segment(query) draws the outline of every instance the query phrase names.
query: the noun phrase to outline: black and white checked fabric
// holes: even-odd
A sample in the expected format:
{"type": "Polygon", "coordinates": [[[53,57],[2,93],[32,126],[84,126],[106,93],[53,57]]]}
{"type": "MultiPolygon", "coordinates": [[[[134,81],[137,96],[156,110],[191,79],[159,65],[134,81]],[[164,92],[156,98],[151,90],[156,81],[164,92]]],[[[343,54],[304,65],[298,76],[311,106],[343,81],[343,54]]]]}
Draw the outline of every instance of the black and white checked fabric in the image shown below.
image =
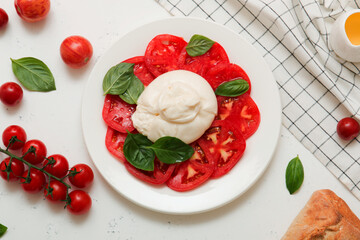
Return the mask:
{"type": "Polygon", "coordinates": [[[347,142],[340,140],[336,133],[337,122],[344,117],[353,116],[360,119],[360,63],[355,64],[341,60],[334,53],[329,46],[329,37],[332,25],[337,18],[346,11],[360,8],[360,0],[263,0],[155,0],[172,14],[178,16],[187,16],[203,18],[220,23],[234,30],[250,42],[260,51],[272,70],[280,90],[283,110],[283,125],[327,167],[356,197],[360,199],[360,138],[347,142]]]}

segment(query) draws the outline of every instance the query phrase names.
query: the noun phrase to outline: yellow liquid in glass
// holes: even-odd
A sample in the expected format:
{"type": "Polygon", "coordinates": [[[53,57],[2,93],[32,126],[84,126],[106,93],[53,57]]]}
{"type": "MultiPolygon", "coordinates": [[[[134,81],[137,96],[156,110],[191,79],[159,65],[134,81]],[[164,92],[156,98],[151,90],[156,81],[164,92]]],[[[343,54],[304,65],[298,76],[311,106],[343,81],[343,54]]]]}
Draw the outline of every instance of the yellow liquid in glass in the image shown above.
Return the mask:
{"type": "Polygon", "coordinates": [[[352,14],[348,17],[345,23],[345,31],[350,42],[354,45],[360,45],[360,12],[352,14]]]}

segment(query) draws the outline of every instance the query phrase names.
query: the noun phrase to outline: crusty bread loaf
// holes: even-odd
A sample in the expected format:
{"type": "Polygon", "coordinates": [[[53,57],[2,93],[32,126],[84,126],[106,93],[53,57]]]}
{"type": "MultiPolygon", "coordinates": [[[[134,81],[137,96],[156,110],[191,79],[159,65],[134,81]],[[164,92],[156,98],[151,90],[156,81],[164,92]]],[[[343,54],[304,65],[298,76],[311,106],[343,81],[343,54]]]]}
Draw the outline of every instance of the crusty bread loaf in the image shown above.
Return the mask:
{"type": "Polygon", "coordinates": [[[285,235],[280,240],[360,240],[360,221],[357,217],[351,210],[346,203],[333,192],[330,190],[321,190],[314,192],[310,199],[294,220],[285,235]]]}

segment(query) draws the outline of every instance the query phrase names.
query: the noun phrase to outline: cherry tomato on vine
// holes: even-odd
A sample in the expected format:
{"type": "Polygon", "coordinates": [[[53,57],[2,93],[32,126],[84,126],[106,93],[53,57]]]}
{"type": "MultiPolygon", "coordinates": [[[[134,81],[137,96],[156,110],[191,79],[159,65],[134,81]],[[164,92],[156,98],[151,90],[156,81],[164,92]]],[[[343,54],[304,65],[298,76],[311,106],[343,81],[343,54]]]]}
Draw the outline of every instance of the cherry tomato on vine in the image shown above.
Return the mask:
{"type": "Polygon", "coordinates": [[[30,169],[30,176],[31,180],[29,183],[25,183],[25,179],[28,175],[28,172],[29,170],[25,171],[22,176],[23,177],[21,180],[23,190],[29,193],[36,193],[41,191],[45,185],[46,183],[46,179],[44,173],[36,169],[32,168],[30,169]]]}
{"type": "Polygon", "coordinates": [[[68,205],[67,206],[68,211],[73,214],[78,215],[84,214],[88,212],[90,210],[92,203],[92,201],[89,195],[85,192],[81,190],[77,190],[70,192],[69,196],[71,200],[70,204],[68,205]]]}
{"type": "Polygon", "coordinates": [[[1,8],[0,9],[0,28],[4,27],[8,22],[8,16],[6,12],[1,8]]]}
{"type": "Polygon", "coordinates": [[[62,183],[56,180],[51,180],[49,185],[52,190],[50,194],[47,187],[44,190],[44,196],[45,196],[47,200],[54,202],[61,201],[66,199],[67,189],[67,187],[62,183]]]}
{"type": "Polygon", "coordinates": [[[17,83],[13,82],[7,82],[0,86],[0,99],[2,102],[4,104],[8,106],[14,106],[20,103],[23,97],[23,91],[22,89],[17,83]]]}
{"type": "Polygon", "coordinates": [[[65,39],[61,44],[60,49],[60,53],[63,60],[67,65],[73,68],[80,68],[87,64],[91,58],[93,53],[93,49],[91,43],[85,38],[81,36],[70,36],[65,39]]]}
{"type": "Polygon", "coordinates": [[[50,0],[15,0],[15,7],[18,14],[22,19],[28,22],[36,22],[41,20],[45,18],[49,12],[50,8],[50,0]]]}
{"type": "Polygon", "coordinates": [[[351,140],[358,136],[360,129],[359,123],[354,119],[349,117],[347,117],[340,120],[337,125],[337,133],[341,139],[346,140],[351,140]]]}
{"type": "Polygon", "coordinates": [[[3,179],[11,181],[15,181],[17,180],[23,175],[24,171],[24,165],[21,161],[16,159],[12,159],[11,164],[11,171],[13,172],[10,172],[9,177],[7,172],[5,172],[6,168],[10,165],[10,157],[8,157],[1,162],[0,167],[0,175],[3,179]]]}
{"type": "Polygon", "coordinates": [[[36,149],[34,153],[28,153],[22,158],[28,162],[32,164],[39,164],[44,161],[47,153],[47,150],[45,145],[42,141],[34,139],[35,140],[30,140],[26,142],[22,150],[22,154],[24,155],[30,148],[30,147],[34,147],[36,149]]]}
{"type": "MultiPolygon", "coordinates": [[[[67,173],[69,169],[69,164],[66,158],[62,155],[58,154],[55,154],[48,157],[46,158],[51,159],[52,157],[55,161],[55,163],[51,165],[50,164],[45,167],[44,170],[53,175],[59,178],[60,178],[64,177],[67,173]]],[[[43,166],[44,166],[49,162],[47,159],[43,162],[43,166]]]]}
{"type": "Polygon", "coordinates": [[[73,166],[70,171],[73,171],[80,172],[74,176],[70,176],[69,179],[70,182],[75,186],[81,188],[87,187],[88,186],[93,182],[94,176],[92,169],[87,165],[85,164],[78,164],[74,166],[73,166]]]}
{"type": "Polygon", "coordinates": [[[26,141],[27,137],[25,130],[21,127],[17,125],[10,125],[4,130],[2,135],[2,139],[4,146],[8,147],[9,145],[9,149],[15,150],[19,149],[23,147],[26,141]],[[14,137],[15,135],[16,137],[19,141],[14,142],[10,147],[9,144],[9,143],[12,137],[14,137]]]}

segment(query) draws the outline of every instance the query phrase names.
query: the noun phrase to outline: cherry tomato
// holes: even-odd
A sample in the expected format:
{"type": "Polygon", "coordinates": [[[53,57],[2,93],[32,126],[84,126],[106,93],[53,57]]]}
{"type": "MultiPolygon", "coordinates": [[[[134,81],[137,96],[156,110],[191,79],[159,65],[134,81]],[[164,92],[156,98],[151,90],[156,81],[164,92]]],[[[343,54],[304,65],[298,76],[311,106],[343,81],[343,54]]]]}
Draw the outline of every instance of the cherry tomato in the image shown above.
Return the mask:
{"type": "Polygon", "coordinates": [[[32,168],[30,169],[30,176],[31,180],[29,183],[25,183],[25,179],[28,175],[28,172],[29,170],[25,171],[22,176],[23,177],[21,180],[23,190],[30,193],[36,193],[41,191],[45,185],[46,183],[46,179],[44,173],[36,169],[32,168]]]}
{"type": "Polygon", "coordinates": [[[337,133],[340,138],[344,140],[351,140],[358,136],[360,129],[359,123],[354,119],[349,117],[347,117],[340,120],[337,125],[337,133]]]}
{"type": "MultiPolygon", "coordinates": [[[[53,175],[59,178],[60,178],[64,177],[67,173],[69,169],[69,165],[67,159],[63,156],[59,154],[56,154],[49,156],[48,159],[54,158],[55,162],[54,164],[50,164],[45,167],[44,170],[53,175]]],[[[49,162],[47,159],[43,162],[43,166],[44,166],[49,162]]]]}
{"type": "Polygon", "coordinates": [[[0,28],[4,27],[8,22],[8,16],[6,12],[1,8],[0,9],[0,28]]]}
{"type": "Polygon", "coordinates": [[[23,97],[23,91],[22,89],[17,83],[13,82],[8,82],[1,85],[0,90],[0,99],[2,102],[4,104],[8,106],[14,106],[20,103],[23,97]]]}
{"type": "Polygon", "coordinates": [[[73,166],[70,171],[73,171],[80,172],[74,176],[70,176],[69,179],[70,182],[75,186],[81,188],[87,187],[88,186],[93,182],[94,176],[92,169],[87,165],[85,164],[78,164],[74,166],[73,166]]]}
{"type": "Polygon", "coordinates": [[[50,0],[15,0],[15,7],[18,14],[22,19],[28,22],[36,22],[41,20],[45,18],[49,12],[50,8],[50,0]]]}
{"type": "Polygon", "coordinates": [[[44,195],[48,200],[53,202],[66,200],[67,187],[62,183],[56,180],[51,180],[50,183],[50,188],[52,189],[52,193],[48,193],[48,188],[45,188],[44,191],[44,195]]]}
{"type": "Polygon", "coordinates": [[[19,149],[23,147],[26,141],[27,137],[25,130],[21,127],[17,125],[10,125],[12,126],[8,126],[4,131],[2,135],[2,140],[5,146],[8,147],[9,145],[9,149],[15,150],[19,149]],[[14,137],[15,135],[16,137],[19,141],[14,142],[10,147],[9,144],[9,143],[12,137],[14,137]]]}
{"type": "Polygon", "coordinates": [[[47,150],[45,145],[42,141],[38,140],[30,140],[26,142],[22,150],[23,155],[29,150],[31,146],[35,148],[35,153],[27,153],[24,157],[24,159],[28,162],[32,164],[39,164],[44,161],[47,153],[47,150]]]}
{"type": "Polygon", "coordinates": [[[91,43],[85,38],[81,36],[70,36],[63,41],[60,47],[60,53],[63,60],[67,65],[73,68],[80,68],[87,64],[91,58],[93,53],[93,49],[91,43]]]}
{"type": "Polygon", "coordinates": [[[0,175],[3,179],[11,181],[15,181],[17,180],[23,175],[24,171],[24,165],[21,161],[16,159],[12,159],[11,164],[11,171],[12,171],[9,175],[5,171],[7,167],[10,163],[10,157],[8,157],[1,162],[0,167],[0,175]]]}
{"type": "Polygon", "coordinates": [[[78,215],[84,214],[88,212],[90,210],[92,203],[92,201],[89,195],[85,192],[81,190],[75,190],[71,192],[70,192],[69,196],[71,200],[70,204],[68,205],[67,206],[68,211],[73,214],[78,215]]]}

